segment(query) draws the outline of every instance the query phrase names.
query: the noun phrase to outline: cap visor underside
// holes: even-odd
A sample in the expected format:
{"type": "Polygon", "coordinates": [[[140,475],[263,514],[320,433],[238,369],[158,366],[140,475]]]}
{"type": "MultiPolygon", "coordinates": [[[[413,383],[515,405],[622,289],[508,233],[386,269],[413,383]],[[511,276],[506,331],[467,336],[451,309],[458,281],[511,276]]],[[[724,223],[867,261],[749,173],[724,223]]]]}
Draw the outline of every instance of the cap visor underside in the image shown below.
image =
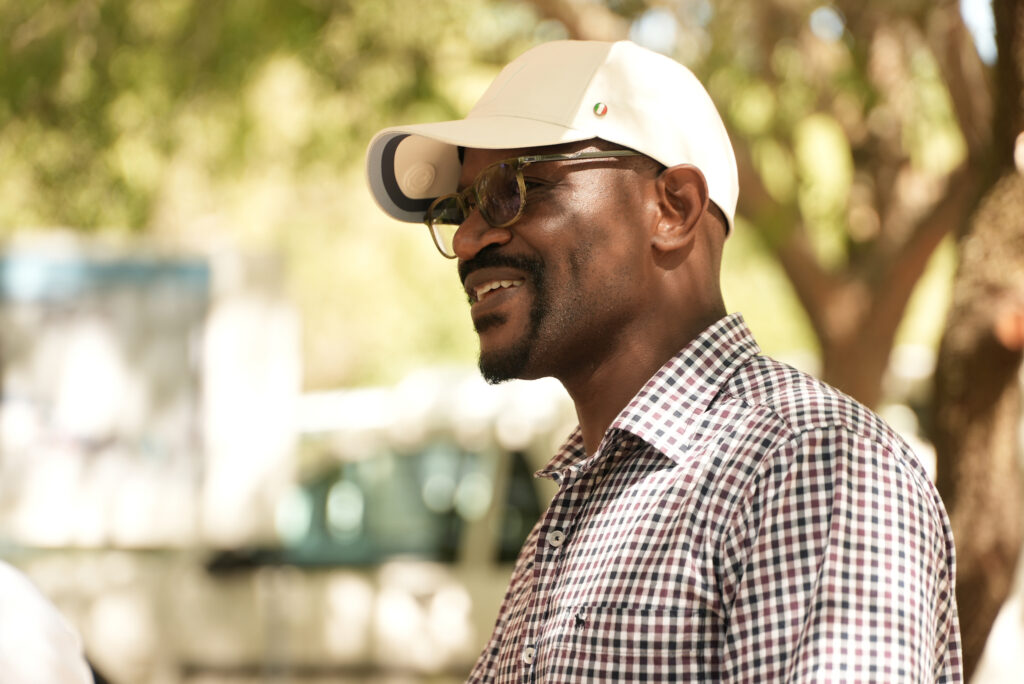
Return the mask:
{"type": "MultiPolygon", "coordinates": [[[[367,173],[373,196],[383,210],[396,219],[407,222],[421,222],[431,199],[408,198],[399,190],[395,178],[394,158],[397,140],[409,135],[420,136],[456,147],[487,149],[514,149],[547,146],[580,141],[593,136],[589,133],[546,122],[516,117],[496,116],[395,127],[386,129],[377,134],[371,142],[367,156],[367,173]]],[[[442,163],[437,159],[424,159],[431,164],[442,163]]]]}

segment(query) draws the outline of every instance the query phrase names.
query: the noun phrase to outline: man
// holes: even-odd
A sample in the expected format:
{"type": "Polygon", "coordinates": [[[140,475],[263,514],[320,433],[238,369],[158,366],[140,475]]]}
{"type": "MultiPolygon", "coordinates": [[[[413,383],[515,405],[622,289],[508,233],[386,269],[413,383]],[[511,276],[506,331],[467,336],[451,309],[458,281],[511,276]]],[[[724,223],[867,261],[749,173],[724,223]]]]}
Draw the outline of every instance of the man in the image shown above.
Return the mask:
{"type": "Polygon", "coordinates": [[[738,189],[734,153],[721,120],[706,91],[685,67],[634,44],[562,41],[536,46],[506,67],[464,120],[385,129],[368,149],[368,174],[375,198],[387,213],[405,221],[426,221],[441,253],[456,260],[480,340],[480,368],[489,381],[554,376],[563,383],[576,405],[580,426],[540,475],[554,480],[560,488],[521,551],[493,635],[468,679],[474,682],[878,680],[882,682],[961,680],[952,537],[940,500],[913,453],[876,415],[833,389],[762,355],[739,314],[727,316],[719,288],[720,255],[734,218],[738,189]]]}

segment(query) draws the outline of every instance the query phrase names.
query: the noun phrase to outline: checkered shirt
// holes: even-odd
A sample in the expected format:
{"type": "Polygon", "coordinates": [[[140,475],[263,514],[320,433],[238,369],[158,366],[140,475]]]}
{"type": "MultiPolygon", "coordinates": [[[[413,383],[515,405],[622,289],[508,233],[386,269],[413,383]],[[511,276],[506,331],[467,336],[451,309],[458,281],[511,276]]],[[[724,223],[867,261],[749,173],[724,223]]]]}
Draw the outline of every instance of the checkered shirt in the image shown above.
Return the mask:
{"type": "Polygon", "coordinates": [[[763,356],[740,315],[718,321],[660,369],[613,421],[595,455],[587,456],[578,429],[539,476],[554,479],[559,490],[521,550],[491,638],[468,678],[472,682],[566,682],[807,681],[958,682],[962,679],[959,629],[954,594],[954,545],[946,513],[925,471],[903,441],[871,411],[809,376],[763,356]]]}

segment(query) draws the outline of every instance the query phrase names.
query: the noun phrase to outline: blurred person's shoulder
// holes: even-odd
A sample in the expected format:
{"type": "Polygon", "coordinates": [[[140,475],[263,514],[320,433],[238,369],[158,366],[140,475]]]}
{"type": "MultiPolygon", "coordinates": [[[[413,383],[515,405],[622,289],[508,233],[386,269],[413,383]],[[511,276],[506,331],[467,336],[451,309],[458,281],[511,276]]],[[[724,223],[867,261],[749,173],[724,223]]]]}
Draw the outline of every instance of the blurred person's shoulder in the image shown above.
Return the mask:
{"type": "Polygon", "coordinates": [[[50,601],[23,573],[0,560],[0,668],[4,684],[92,684],[93,678],[84,655],[82,639],[78,633],[50,601]]]}

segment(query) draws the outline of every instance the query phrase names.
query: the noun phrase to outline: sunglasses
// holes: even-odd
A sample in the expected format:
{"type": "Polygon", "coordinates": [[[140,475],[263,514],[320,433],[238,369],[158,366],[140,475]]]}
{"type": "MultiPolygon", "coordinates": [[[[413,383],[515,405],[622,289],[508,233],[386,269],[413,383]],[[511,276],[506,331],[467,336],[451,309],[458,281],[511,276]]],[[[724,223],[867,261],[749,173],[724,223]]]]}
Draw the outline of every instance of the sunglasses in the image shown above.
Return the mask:
{"type": "Polygon", "coordinates": [[[527,187],[522,171],[529,165],[544,162],[638,156],[642,154],[632,150],[601,151],[525,156],[497,162],[483,169],[477,176],[473,183],[460,192],[444,195],[434,200],[426,211],[425,220],[437,248],[444,257],[452,259],[456,257],[453,247],[453,239],[460,225],[467,220],[473,210],[478,209],[486,222],[497,229],[511,226],[522,216],[525,207],[527,187]]]}

